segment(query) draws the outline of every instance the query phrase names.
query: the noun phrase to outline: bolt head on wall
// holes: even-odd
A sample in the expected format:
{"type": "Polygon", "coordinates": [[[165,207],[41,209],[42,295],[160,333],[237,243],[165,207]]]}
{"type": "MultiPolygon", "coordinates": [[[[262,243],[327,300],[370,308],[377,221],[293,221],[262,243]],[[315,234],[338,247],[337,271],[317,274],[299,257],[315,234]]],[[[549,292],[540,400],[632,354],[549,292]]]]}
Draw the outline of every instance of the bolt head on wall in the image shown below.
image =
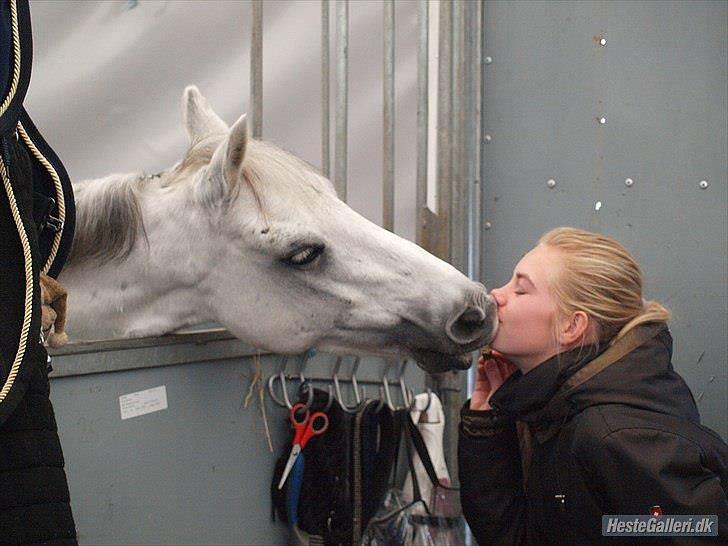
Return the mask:
{"type": "Polygon", "coordinates": [[[709,187],[709,183],[705,180],[701,180],[703,181],[700,181],[699,186],[701,189],[706,189],[709,187]]]}
{"type": "Polygon", "coordinates": [[[549,179],[547,182],[547,186],[550,188],[554,188],[556,184],[556,181],[553,179],[549,179]]]}

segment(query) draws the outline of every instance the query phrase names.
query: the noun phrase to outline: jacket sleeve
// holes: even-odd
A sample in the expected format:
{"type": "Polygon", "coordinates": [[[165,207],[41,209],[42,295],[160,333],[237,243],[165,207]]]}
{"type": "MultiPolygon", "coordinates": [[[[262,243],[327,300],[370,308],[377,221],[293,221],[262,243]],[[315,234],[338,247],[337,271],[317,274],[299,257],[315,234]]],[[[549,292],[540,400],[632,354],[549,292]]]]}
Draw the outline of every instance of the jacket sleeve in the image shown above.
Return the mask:
{"type": "Polygon", "coordinates": [[[518,438],[514,421],[495,412],[470,410],[468,401],[461,411],[458,452],[459,474],[463,512],[479,544],[524,544],[526,540],[526,509],[518,438]]]}
{"type": "MultiPolygon", "coordinates": [[[[728,469],[728,447],[719,441],[708,450],[691,439],[676,433],[658,429],[640,427],[619,429],[601,437],[594,435],[579,443],[575,456],[587,482],[592,484],[594,494],[603,514],[648,514],[652,506],[659,506],[665,515],[718,515],[720,537],[728,537],[728,502],[726,496],[728,469]]],[[[698,542],[694,537],[691,543],[698,542]]]]}

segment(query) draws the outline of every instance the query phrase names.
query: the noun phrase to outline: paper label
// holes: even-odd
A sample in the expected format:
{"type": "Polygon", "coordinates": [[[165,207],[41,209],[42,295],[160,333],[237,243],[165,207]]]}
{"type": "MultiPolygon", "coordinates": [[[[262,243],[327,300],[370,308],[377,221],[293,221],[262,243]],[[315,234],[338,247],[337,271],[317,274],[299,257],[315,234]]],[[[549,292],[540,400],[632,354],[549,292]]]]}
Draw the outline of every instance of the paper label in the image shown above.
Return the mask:
{"type": "Polygon", "coordinates": [[[119,399],[121,415],[122,420],[162,410],[168,408],[167,401],[166,386],[161,386],[120,396],[119,399]]]}

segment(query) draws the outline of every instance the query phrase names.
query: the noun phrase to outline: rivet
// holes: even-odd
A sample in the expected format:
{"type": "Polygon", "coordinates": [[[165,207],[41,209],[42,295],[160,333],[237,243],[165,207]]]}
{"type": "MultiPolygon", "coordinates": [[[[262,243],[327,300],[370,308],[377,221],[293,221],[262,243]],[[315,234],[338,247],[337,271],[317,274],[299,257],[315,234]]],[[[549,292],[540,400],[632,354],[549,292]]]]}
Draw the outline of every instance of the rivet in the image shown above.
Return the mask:
{"type": "Polygon", "coordinates": [[[491,229],[492,225],[491,222],[485,222],[484,225],[484,229],[491,229]]]}
{"type": "Polygon", "coordinates": [[[602,116],[598,118],[598,122],[603,125],[604,124],[606,124],[606,117],[602,116]]]}
{"type": "Polygon", "coordinates": [[[597,201],[595,204],[595,211],[599,211],[602,207],[602,203],[601,201],[597,201]]]}
{"type": "Polygon", "coordinates": [[[484,139],[486,142],[490,142],[492,139],[491,135],[487,134],[484,135],[484,139]]]}
{"type": "Polygon", "coordinates": [[[556,181],[553,179],[549,179],[547,182],[547,186],[550,188],[554,188],[556,184],[556,181]]]}
{"type": "Polygon", "coordinates": [[[599,43],[601,46],[605,46],[606,44],[606,39],[602,37],[602,38],[599,39],[599,43]]]}
{"type": "Polygon", "coordinates": [[[634,183],[633,179],[629,178],[628,177],[625,181],[625,185],[629,187],[631,187],[634,183]]]}
{"type": "Polygon", "coordinates": [[[492,57],[488,56],[487,55],[484,59],[485,64],[491,64],[492,62],[492,57]]]}
{"type": "Polygon", "coordinates": [[[709,187],[709,183],[705,180],[701,180],[703,181],[700,181],[699,186],[701,189],[706,189],[709,187]]]}

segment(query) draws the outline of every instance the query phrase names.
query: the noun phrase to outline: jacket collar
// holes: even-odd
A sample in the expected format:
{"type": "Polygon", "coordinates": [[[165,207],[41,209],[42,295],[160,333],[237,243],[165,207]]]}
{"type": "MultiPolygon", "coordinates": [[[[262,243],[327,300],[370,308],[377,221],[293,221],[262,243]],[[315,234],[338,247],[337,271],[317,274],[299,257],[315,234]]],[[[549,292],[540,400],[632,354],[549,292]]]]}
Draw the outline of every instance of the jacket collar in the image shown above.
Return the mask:
{"type": "Polygon", "coordinates": [[[516,371],[509,378],[491,397],[490,403],[493,408],[510,416],[517,420],[527,422],[531,430],[539,441],[544,441],[552,436],[570,413],[568,404],[562,411],[554,413],[554,408],[547,405],[559,389],[571,376],[607,349],[607,343],[585,346],[561,353],[545,361],[526,374],[516,371]]]}
{"type": "MultiPolygon", "coordinates": [[[[699,423],[699,416],[695,402],[685,382],[674,370],[671,362],[672,352],[672,340],[667,326],[663,323],[657,334],[615,362],[607,368],[570,391],[566,398],[557,403],[552,399],[561,386],[575,374],[607,349],[609,344],[604,343],[563,353],[544,362],[525,375],[515,372],[491,398],[491,406],[505,415],[528,424],[537,441],[542,442],[553,436],[568,418],[591,406],[609,404],[616,404],[657,413],[668,414],[699,423]]],[[[649,329],[654,326],[644,325],[637,328],[649,329]]]]}

